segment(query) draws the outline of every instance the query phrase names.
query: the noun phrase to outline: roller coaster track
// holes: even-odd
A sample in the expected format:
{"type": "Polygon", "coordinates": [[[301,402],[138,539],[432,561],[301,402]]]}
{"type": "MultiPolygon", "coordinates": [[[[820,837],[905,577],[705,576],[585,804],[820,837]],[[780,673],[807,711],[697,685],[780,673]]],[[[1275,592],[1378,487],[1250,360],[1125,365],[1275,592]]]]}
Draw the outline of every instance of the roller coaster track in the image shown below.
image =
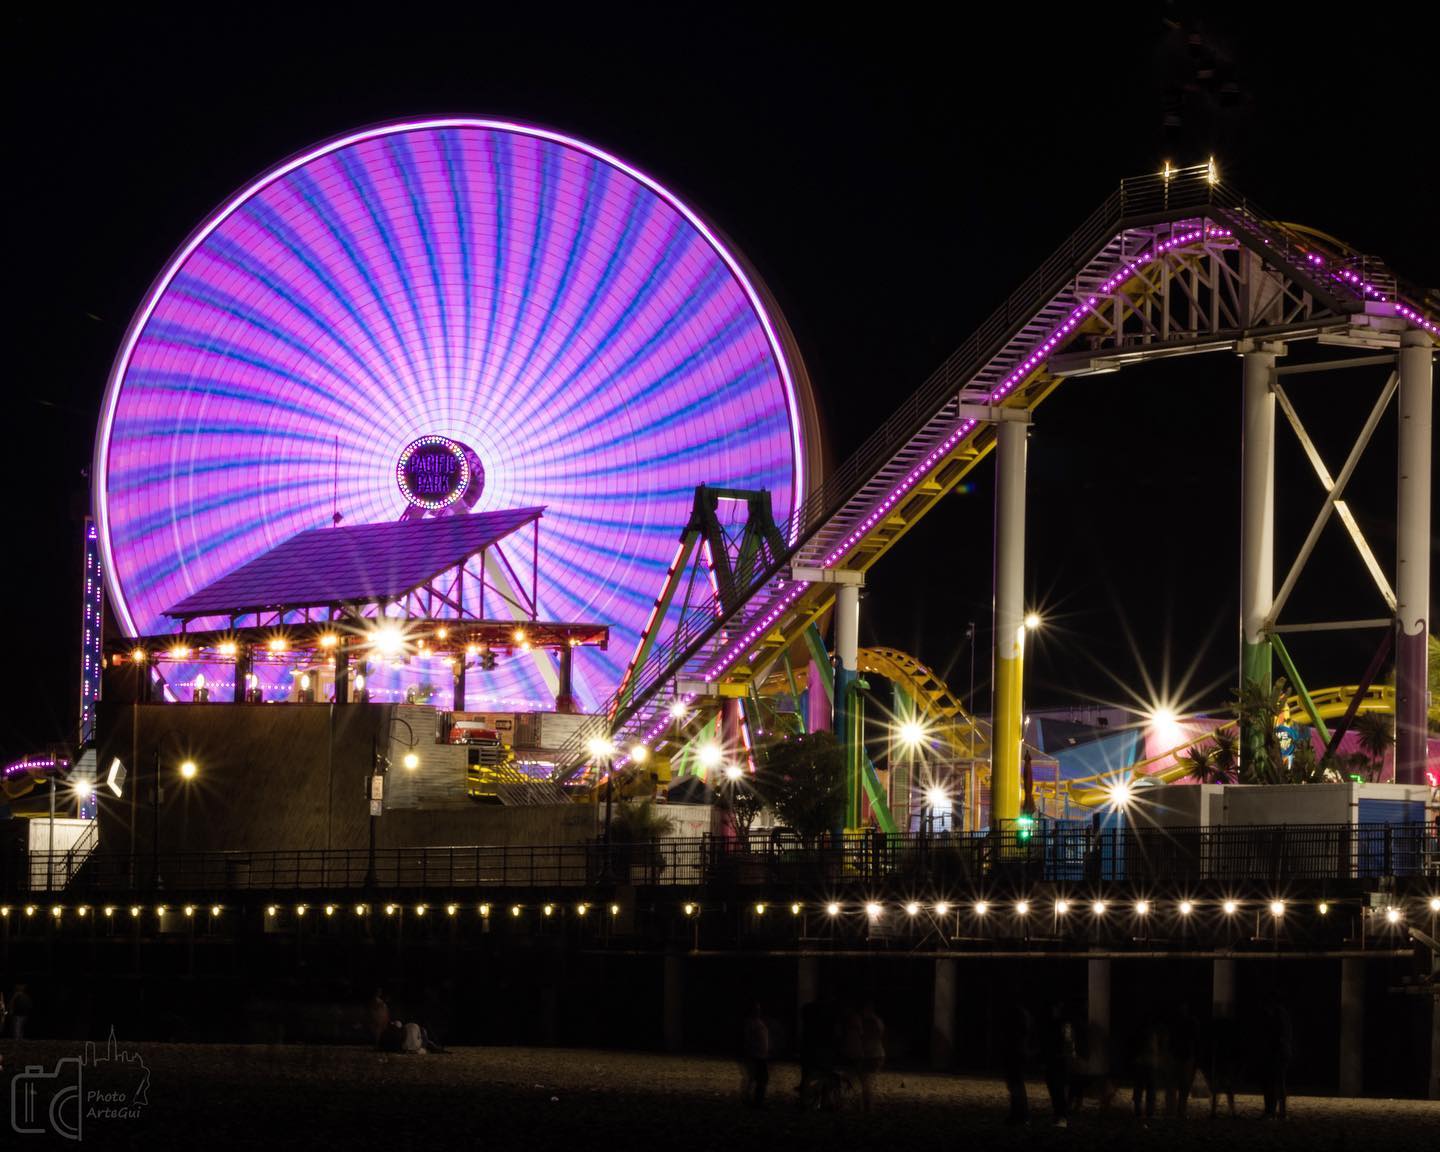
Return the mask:
{"type": "MultiPolygon", "coordinates": [[[[985,759],[989,751],[989,725],[971,717],[963,707],[959,699],[935,672],[912,656],[891,647],[859,648],[857,655],[859,672],[879,676],[898,686],[915,702],[917,719],[926,726],[929,738],[949,751],[954,758],[985,759]]],[[[790,690],[784,674],[770,676],[761,688],[762,695],[780,694],[790,690]]],[[[794,673],[796,686],[802,689],[807,686],[808,674],[803,667],[794,673]]]]}
{"type": "Polygon", "coordinates": [[[1070,374],[1112,370],[1142,355],[1183,354],[1232,348],[1241,339],[1300,340],[1333,333],[1380,340],[1382,328],[1409,325],[1440,335],[1418,292],[1400,287],[1382,263],[1265,213],[1202,166],[1126,180],[860,447],[792,510],[785,531],[790,550],[754,577],[729,613],[697,612],[681,620],[631,673],[624,693],[600,706],[595,729],[578,733],[554,778],[567,780],[587,764],[586,740],[607,733],[622,747],[653,741],[666,727],[668,695],[683,684],[704,686],[687,697],[744,696],[834,600],[835,585],[811,575],[824,570],[866,571],[977,465],[995,444],[997,409],[1032,411],[1070,374]]]}

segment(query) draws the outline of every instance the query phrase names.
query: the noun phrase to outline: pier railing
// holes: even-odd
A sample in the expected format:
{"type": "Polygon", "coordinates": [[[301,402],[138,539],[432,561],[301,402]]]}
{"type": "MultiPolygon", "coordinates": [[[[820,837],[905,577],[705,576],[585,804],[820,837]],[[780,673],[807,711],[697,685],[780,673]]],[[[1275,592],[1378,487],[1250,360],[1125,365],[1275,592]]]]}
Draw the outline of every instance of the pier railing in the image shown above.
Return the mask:
{"type": "MultiPolygon", "coordinates": [[[[67,896],[128,892],[209,893],[244,891],[401,891],[572,888],[610,884],[702,888],[758,886],[808,888],[854,884],[939,885],[1124,883],[1162,887],[1206,883],[1245,885],[1440,877],[1440,848],[1433,825],[1415,823],[1233,826],[1216,828],[1094,827],[1088,824],[1042,821],[1034,830],[894,836],[864,832],[807,844],[787,833],[752,833],[747,839],[671,839],[635,844],[593,842],[534,846],[446,846],[364,849],[139,853],[95,852],[68,884],[67,896]]],[[[7,859],[0,889],[12,901],[29,891],[35,871],[31,860],[7,859]]]]}

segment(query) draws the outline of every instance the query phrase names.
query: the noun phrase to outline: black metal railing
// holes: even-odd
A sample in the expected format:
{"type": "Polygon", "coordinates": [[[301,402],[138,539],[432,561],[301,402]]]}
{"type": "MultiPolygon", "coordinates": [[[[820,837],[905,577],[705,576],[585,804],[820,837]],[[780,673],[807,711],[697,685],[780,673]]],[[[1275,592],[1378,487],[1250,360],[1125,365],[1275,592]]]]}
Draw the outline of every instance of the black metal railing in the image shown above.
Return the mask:
{"type": "MultiPolygon", "coordinates": [[[[607,883],[697,888],[762,885],[802,888],[859,882],[878,884],[979,884],[998,879],[1067,884],[1113,882],[1159,886],[1207,883],[1284,885],[1289,882],[1361,881],[1440,875],[1440,851],[1434,827],[1420,824],[1275,825],[1213,828],[1093,827],[1088,823],[1042,822],[1029,833],[1017,831],[891,836],[870,832],[805,846],[792,837],[752,835],[748,842],[705,837],[607,846],[599,842],[536,846],[452,846],[380,849],[372,856],[365,850],[162,853],[158,859],[96,852],[72,880],[66,895],[153,891],[156,865],[166,892],[428,890],[584,887],[607,883]]],[[[33,869],[7,869],[5,892],[13,899],[26,891],[33,869]]]]}

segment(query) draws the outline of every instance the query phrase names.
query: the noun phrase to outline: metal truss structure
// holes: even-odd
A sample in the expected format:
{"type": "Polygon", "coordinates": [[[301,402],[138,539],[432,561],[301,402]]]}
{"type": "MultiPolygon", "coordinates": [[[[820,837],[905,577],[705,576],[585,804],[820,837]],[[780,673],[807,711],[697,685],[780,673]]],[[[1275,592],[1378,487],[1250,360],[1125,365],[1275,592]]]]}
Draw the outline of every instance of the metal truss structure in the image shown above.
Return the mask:
{"type": "MultiPolygon", "coordinates": [[[[293,583],[283,586],[295,589],[288,599],[250,590],[268,587],[262,574],[237,581],[245,590],[228,613],[208,602],[193,612],[176,609],[180,632],[127,639],[111,653],[112,662],[128,660],[152,666],[233,663],[235,700],[245,699],[247,675],[257,662],[289,665],[334,663],[337,703],[348,700],[351,660],[436,659],[449,664],[454,673],[456,709],[464,708],[466,665],[493,668],[495,656],[552,650],[560,653],[558,708],[572,708],[571,669],[573,650],[579,647],[607,648],[610,629],[601,623],[539,620],[539,509],[514,513],[517,524],[498,533],[480,534],[459,553],[439,551],[425,578],[374,584],[370,595],[330,594],[335,577],[325,575],[324,546],[348,551],[340,533],[324,530],[303,535],[318,547],[305,548],[301,536],[288,542],[320,571],[306,588],[293,583]],[[195,621],[208,622],[228,616],[226,625],[194,628],[195,621]],[[531,527],[530,540],[515,539],[527,523],[531,527]]],[[[395,525],[364,526],[383,532],[395,525]]],[[[144,692],[150,691],[149,678],[143,678],[144,692]]]]}
{"type": "Polygon", "coordinates": [[[861,577],[994,448],[1006,423],[1021,422],[1065,379],[1152,359],[1314,340],[1359,349],[1398,349],[1406,340],[1430,346],[1440,332],[1417,292],[1398,285],[1383,264],[1318,233],[1283,223],[1221,182],[1212,164],[1125,181],[866,442],[797,506],[787,537],[796,543],[756,575],[722,615],[690,615],[654,646],[604,711],[616,744],[649,743],[666,727],[666,705],[677,685],[704,684],[706,691],[682,694],[698,710],[725,696],[744,696],[835,602],[837,587],[861,577]]]}

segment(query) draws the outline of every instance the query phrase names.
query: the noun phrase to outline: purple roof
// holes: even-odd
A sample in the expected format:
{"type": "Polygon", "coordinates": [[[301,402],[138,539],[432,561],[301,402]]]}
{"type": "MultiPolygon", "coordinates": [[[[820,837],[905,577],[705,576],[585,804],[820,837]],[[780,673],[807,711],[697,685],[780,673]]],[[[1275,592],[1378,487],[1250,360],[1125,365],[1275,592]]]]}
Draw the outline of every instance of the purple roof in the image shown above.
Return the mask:
{"type": "Polygon", "coordinates": [[[321,528],[300,533],[167,609],[165,615],[177,618],[237,614],[282,606],[293,608],[392,598],[405,594],[543,515],[543,506],[340,528],[321,528]]]}

